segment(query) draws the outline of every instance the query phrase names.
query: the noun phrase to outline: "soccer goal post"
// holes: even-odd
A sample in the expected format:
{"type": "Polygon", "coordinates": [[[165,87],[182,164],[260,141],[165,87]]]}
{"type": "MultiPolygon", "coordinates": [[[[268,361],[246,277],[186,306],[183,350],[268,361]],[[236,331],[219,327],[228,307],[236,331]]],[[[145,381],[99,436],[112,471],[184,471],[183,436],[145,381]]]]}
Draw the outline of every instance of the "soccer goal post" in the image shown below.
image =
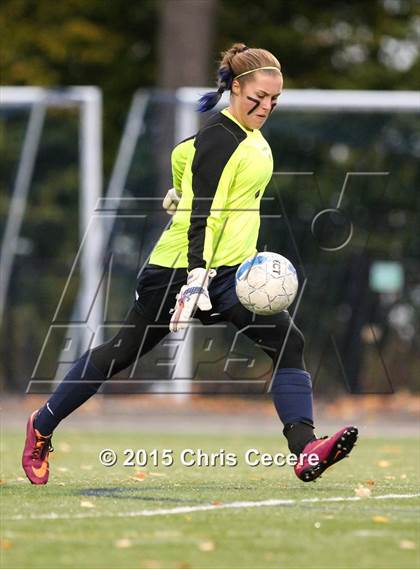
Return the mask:
{"type": "MultiPolygon", "coordinates": [[[[46,109],[52,108],[77,108],[79,113],[79,197],[79,222],[80,243],[84,240],[93,213],[98,201],[102,195],[102,95],[100,89],[90,86],[54,90],[37,87],[0,87],[0,109],[15,108],[29,109],[29,119],[19,160],[3,235],[0,256],[0,324],[5,307],[20,232],[24,216],[37,153],[41,137],[46,109]]],[[[95,231],[90,234],[81,251],[80,267],[81,275],[80,292],[78,298],[78,311],[80,315],[89,315],[86,328],[81,334],[88,334],[88,327],[100,333],[102,321],[102,294],[98,284],[101,278],[102,268],[103,237],[100,222],[95,231]]],[[[78,341],[83,344],[82,336],[78,341]]],[[[101,341],[97,334],[96,340],[101,341]]]]}

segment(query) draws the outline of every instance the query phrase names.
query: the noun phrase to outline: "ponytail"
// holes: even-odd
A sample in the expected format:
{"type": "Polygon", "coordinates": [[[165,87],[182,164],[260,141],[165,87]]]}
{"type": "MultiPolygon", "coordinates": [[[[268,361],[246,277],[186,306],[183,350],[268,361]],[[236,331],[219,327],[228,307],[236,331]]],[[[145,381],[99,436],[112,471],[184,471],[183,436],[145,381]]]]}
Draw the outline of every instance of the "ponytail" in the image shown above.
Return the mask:
{"type": "Polygon", "coordinates": [[[232,70],[229,65],[218,68],[218,75],[218,87],[217,91],[211,91],[206,93],[200,97],[199,101],[198,112],[205,112],[216,106],[221,98],[224,91],[230,89],[233,79],[233,74],[232,70]]]}
{"type": "Polygon", "coordinates": [[[221,98],[224,91],[232,89],[231,88],[234,76],[234,71],[231,64],[232,58],[237,54],[250,49],[244,44],[236,43],[228,50],[222,54],[222,60],[218,72],[218,83],[217,81],[218,89],[215,91],[211,91],[206,93],[200,97],[197,112],[205,112],[215,107],[221,98]]]}

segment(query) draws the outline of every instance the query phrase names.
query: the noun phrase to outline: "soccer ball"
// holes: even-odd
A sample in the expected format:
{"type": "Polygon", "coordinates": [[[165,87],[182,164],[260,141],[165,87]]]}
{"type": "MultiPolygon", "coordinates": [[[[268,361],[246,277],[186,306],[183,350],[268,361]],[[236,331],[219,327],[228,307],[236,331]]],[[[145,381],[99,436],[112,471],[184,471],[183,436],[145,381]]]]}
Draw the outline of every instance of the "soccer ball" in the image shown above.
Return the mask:
{"type": "Polygon", "coordinates": [[[295,298],[298,288],[298,281],[295,268],[288,259],[278,254],[270,252],[263,252],[249,258],[240,265],[236,273],[235,283],[237,296],[244,307],[256,314],[265,315],[276,314],[288,308],[295,298]]]}

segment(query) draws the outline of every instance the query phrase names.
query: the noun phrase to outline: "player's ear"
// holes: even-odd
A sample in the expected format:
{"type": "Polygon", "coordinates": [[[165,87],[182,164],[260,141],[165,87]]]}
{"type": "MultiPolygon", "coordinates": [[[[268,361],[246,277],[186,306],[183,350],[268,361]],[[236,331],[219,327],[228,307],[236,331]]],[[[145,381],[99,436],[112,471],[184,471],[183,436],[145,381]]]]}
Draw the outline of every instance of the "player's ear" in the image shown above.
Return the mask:
{"type": "Polygon", "coordinates": [[[241,86],[238,80],[233,80],[232,84],[231,89],[232,94],[236,95],[240,95],[241,91],[241,86]]]}

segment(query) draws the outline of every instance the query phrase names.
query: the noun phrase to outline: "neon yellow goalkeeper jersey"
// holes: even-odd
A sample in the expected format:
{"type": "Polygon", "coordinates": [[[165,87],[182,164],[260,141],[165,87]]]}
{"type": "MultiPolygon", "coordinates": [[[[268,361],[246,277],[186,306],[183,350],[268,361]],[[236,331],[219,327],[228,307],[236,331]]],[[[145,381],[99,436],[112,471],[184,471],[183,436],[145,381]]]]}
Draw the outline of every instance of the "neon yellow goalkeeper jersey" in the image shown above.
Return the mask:
{"type": "Polygon", "coordinates": [[[175,146],[171,156],[174,187],[182,196],[171,224],[163,233],[153,251],[149,263],[165,267],[193,269],[199,267],[213,268],[237,265],[255,253],[260,223],[260,202],[273,171],[273,161],[270,147],[258,129],[247,130],[226,109],[212,116],[196,135],[175,146]]]}

